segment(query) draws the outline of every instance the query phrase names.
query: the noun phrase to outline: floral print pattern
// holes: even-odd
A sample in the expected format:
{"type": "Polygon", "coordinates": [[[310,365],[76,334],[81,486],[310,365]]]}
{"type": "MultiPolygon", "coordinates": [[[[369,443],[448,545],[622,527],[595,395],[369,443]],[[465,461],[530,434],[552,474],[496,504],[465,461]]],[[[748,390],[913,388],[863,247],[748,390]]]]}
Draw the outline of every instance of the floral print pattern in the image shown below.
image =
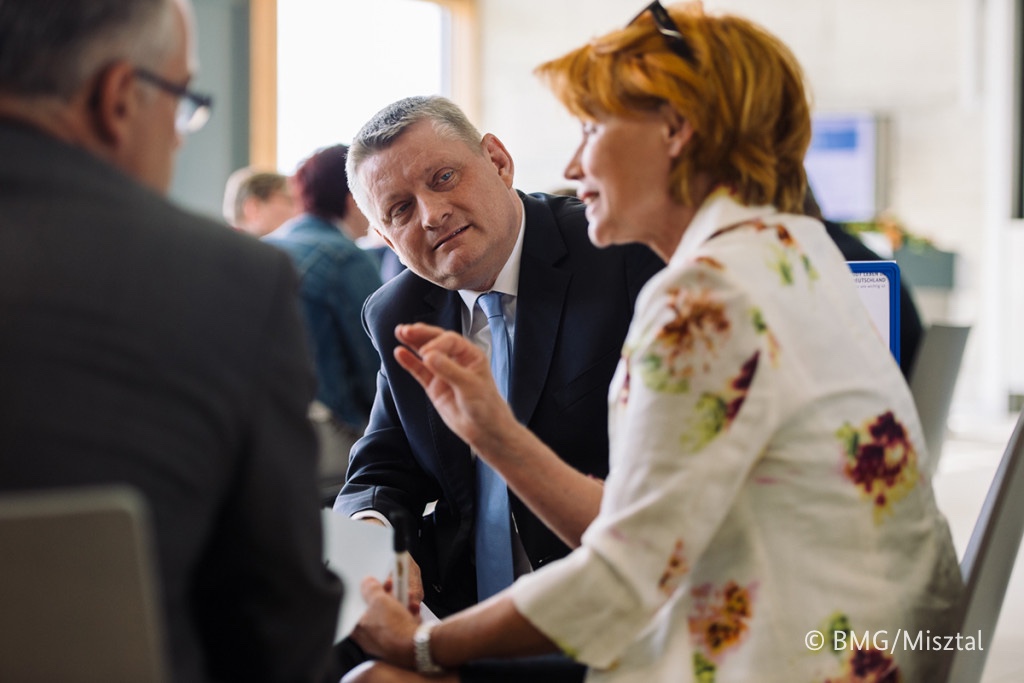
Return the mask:
{"type": "Polygon", "coordinates": [[[812,283],[817,280],[819,276],[811,261],[784,225],[778,224],[770,226],[759,224],[758,230],[775,229],[780,244],[773,249],[774,259],[769,263],[769,267],[776,271],[784,285],[795,285],[794,269],[791,259],[795,259],[803,269],[808,281],[812,283]]]}
{"type": "Polygon", "coordinates": [[[712,238],[741,229],[752,229],[758,232],[774,231],[777,238],[777,243],[771,247],[771,256],[766,262],[769,269],[775,272],[783,285],[790,286],[795,284],[794,259],[803,270],[808,282],[812,283],[819,278],[818,272],[808,255],[804,251],[786,226],[780,223],[769,223],[759,219],[747,222],[739,223],[720,229],[713,234],[712,238]]]}
{"type": "Polygon", "coordinates": [[[844,666],[844,672],[840,677],[827,679],[826,683],[900,683],[904,680],[892,656],[886,652],[873,648],[868,648],[861,650],[852,650],[849,657],[844,666]]]}
{"type": "Polygon", "coordinates": [[[827,645],[836,656],[843,659],[843,670],[839,677],[828,677],[823,683],[903,683],[903,676],[894,658],[888,653],[873,646],[861,649],[850,646],[839,650],[834,649],[835,633],[843,633],[847,636],[842,641],[848,644],[852,643],[850,636],[854,633],[847,615],[839,613],[834,615],[825,631],[827,645]]]}
{"type": "Polygon", "coordinates": [[[722,271],[726,270],[724,264],[720,261],[710,256],[702,255],[696,258],[694,262],[708,267],[714,270],[722,271]]]}
{"type": "Polygon", "coordinates": [[[778,367],[780,354],[780,346],[778,341],[774,334],[765,321],[763,314],[760,309],[756,307],[752,309],[751,315],[754,328],[758,334],[765,337],[769,355],[770,362],[773,367],[778,367]]]}
{"type": "Polygon", "coordinates": [[[880,522],[885,513],[892,514],[892,505],[901,500],[917,485],[919,478],[916,451],[903,424],[896,419],[891,410],[867,421],[858,429],[847,423],[835,433],[844,445],[843,473],[846,478],[862,489],[862,496],[873,502],[876,523],[880,522]]]}
{"type": "Polygon", "coordinates": [[[690,429],[680,437],[685,448],[692,452],[701,450],[719,434],[729,428],[746,399],[752,379],[757,369],[760,352],[755,352],[743,365],[736,376],[729,380],[720,393],[705,392],[699,399],[693,413],[690,429]]]}
{"type": "Polygon", "coordinates": [[[684,543],[682,539],[678,539],[672,552],[665,568],[658,582],[658,590],[667,597],[672,595],[678,587],[682,579],[689,571],[689,566],[683,552],[683,547],[684,543]]]}
{"type": "Polygon", "coordinates": [[[672,288],[666,292],[666,306],[671,313],[671,320],[658,331],[646,354],[641,358],[641,374],[646,385],[657,392],[680,393],[689,391],[690,380],[697,371],[706,372],[719,347],[727,341],[731,328],[731,322],[725,312],[725,305],[708,289],[695,290],[672,288]]]}
{"type": "Polygon", "coordinates": [[[736,647],[742,642],[749,629],[748,623],[751,619],[754,589],[753,584],[745,587],[729,580],[723,587],[717,589],[709,582],[692,590],[692,607],[688,621],[691,640],[695,644],[694,673],[698,680],[713,683],[717,667],[726,651],[736,647]]]}

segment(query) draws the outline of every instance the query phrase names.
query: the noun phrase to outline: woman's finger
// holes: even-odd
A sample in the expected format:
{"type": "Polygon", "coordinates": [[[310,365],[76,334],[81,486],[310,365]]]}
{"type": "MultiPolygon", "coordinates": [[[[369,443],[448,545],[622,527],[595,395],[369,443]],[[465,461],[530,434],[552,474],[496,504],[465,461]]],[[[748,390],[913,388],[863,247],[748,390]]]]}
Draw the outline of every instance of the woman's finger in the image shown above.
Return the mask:
{"type": "Polygon", "coordinates": [[[433,379],[433,374],[424,364],[419,356],[413,351],[403,346],[397,346],[394,351],[394,356],[399,365],[407,371],[426,389],[429,387],[430,383],[433,379]]]}
{"type": "Polygon", "coordinates": [[[396,326],[395,333],[397,339],[403,344],[418,352],[420,347],[446,332],[446,330],[442,328],[422,323],[416,323],[412,324],[403,324],[396,326]]]}
{"type": "Polygon", "coordinates": [[[421,360],[425,371],[434,375],[452,386],[464,391],[476,385],[482,387],[489,383],[494,384],[489,371],[483,375],[473,367],[467,367],[452,356],[439,350],[432,349],[425,352],[421,360]]]}

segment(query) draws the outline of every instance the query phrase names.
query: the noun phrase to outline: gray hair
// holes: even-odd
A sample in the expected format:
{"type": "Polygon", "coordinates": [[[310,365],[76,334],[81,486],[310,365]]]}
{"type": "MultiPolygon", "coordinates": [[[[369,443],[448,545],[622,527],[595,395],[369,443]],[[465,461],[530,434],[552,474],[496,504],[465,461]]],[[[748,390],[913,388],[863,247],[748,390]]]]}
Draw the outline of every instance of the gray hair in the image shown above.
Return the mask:
{"type": "Polygon", "coordinates": [[[397,101],[387,106],[374,115],[358,132],[350,145],[346,167],[349,189],[360,207],[370,220],[374,221],[369,208],[368,198],[359,178],[358,169],[365,160],[390,147],[410,126],[425,120],[431,121],[435,132],[444,137],[463,142],[472,149],[479,151],[482,136],[463,111],[449,99],[439,96],[414,96],[397,101]]]}
{"type": "Polygon", "coordinates": [[[112,62],[122,60],[150,68],[157,66],[175,47],[173,0],[0,0],[0,91],[23,96],[54,96],[68,100],[91,78],[112,62]]]}
{"type": "Polygon", "coordinates": [[[231,225],[237,227],[241,224],[245,204],[248,199],[254,197],[263,202],[268,201],[276,192],[288,191],[288,176],[272,171],[263,171],[250,167],[243,167],[233,172],[229,177],[226,183],[222,207],[222,213],[226,221],[231,225]]]}

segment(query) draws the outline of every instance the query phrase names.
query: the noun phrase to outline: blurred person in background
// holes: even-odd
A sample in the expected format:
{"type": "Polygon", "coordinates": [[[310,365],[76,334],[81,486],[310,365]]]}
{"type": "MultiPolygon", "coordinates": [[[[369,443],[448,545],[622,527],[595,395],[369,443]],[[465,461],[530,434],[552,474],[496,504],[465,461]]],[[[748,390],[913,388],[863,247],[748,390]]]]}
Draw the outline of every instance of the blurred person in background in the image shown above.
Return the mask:
{"type": "Polygon", "coordinates": [[[350,194],[345,168],[348,146],[339,144],[318,150],[300,164],[292,180],[304,212],[262,239],[290,255],[300,275],[300,295],[317,379],[316,402],[310,411],[321,438],[321,476],[325,496],[331,497],[343,483],[348,461],[349,450],[366,425],[376,390],[376,377],[379,366],[378,356],[362,325],[360,314],[364,302],[382,283],[374,258],[357,246],[349,235],[366,234],[367,222],[350,194]]]}
{"type": "Polygon", "coordinates": [[[267,171],[258,171],[246,166],[233,172],[226,183],[223,204],[223,215],[228,224],[237,229],[259,237],[265,236],[299,213],[300,207],[296,200],[288,177],[279,173],[267,171]]]}

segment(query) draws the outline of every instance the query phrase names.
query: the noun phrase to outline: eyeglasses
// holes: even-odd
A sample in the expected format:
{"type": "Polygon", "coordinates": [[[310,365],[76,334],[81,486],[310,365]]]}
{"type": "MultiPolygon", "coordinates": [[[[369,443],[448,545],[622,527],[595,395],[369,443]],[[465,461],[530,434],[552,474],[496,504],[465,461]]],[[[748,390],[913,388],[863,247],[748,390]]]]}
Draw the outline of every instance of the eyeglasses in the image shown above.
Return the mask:
{"type": "Polygon", "coordinates": [[[185,87],[174,84],[150,71],[143,69],[136,69],[135,73],[141,79],[178,98],[178,105],[175,117],[175,127],[178,133],[182,135],[196,132],[202,128],[209,119],[212,112],[212,97],[196,93],[185,87]]]}
{"type": "Polygon", "coordinates": [[[626,26],[633,25],[645,12],[650,11],[657,30],[665,39],[667,45],[673,52],[694,66],[698,65],[696,57],[691,47],[668,12],[659,1],[655,0],[638,13],[626,26]]]}

